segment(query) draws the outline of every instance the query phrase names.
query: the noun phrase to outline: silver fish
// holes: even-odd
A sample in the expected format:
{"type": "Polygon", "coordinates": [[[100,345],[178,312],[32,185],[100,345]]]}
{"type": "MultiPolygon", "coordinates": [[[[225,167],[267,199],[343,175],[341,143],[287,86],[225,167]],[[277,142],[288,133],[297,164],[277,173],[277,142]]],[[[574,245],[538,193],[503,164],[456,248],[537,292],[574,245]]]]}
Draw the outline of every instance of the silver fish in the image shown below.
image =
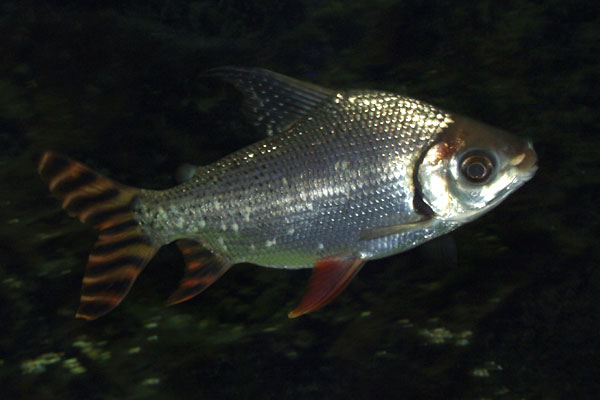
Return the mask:
{"type": "Polygon", "coordinates": [[[411,98],[392,93],[369,90],[329,90],[266,70],[225,67],[207,73],[235,84],[245,95],[244,108],[256,126],[266,131],[267,137],[210,165],[192,168],[193,177],[184,183],[163,191],[144,190],[117,184],[77,162],[48,151],[40,160],[39,171],[67,212],[101,231],[98,240],[89,257],[77,317],[94,319],[110,311],[120,303],[145,265],[160,247],[175,240],[186,260],[184,278],[168,302],[177,303],[196,296],[236,263],[247,262],[263,266],[290,269],[313,268],[306,294],[289,316],[296,317],[326,305],[342,291],[366,261],[400,253],[453,230],[491,210],[535,174],[537,159],[531,143],[489,126],[411,98]]]}

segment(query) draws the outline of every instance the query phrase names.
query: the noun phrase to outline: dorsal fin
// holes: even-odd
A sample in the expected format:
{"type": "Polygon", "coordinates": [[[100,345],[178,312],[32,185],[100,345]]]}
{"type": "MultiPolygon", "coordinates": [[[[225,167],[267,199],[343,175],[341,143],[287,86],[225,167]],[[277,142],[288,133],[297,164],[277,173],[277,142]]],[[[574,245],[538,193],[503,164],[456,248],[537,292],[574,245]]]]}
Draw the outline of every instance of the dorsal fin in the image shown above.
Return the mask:
{"type": "Polygon", "coordinates": [[[303,82],[265,69],[255,68],[221,67],[206,71],[205,76],[217,77],[232,84],[244,94],[244,110],[253,124],[266,132],[270,136],[283,131],[295,121],[313,109],[326,99],[332,97],[336,92],[310,83],[303,82]]]}

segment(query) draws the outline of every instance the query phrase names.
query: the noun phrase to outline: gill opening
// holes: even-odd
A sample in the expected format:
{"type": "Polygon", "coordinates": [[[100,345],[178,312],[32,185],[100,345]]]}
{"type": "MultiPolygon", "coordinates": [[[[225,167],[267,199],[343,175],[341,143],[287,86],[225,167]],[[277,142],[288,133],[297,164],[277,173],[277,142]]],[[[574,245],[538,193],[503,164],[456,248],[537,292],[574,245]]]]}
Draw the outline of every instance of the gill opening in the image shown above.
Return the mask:
{"type": "Polygon", "coordinates": [[[434,146],[440,142],[434,142],[431,146],[424,149],[421,153],[416,161],[415,166],[413,170],[412,177],[414,190],[413,203],[413,208],[417,213],[426,217],[433,217],[435,214],[431,207],[425,202],[421,183],[419,179],[419,168],[422,164],[426,155],[430,148],[434,146]]]}

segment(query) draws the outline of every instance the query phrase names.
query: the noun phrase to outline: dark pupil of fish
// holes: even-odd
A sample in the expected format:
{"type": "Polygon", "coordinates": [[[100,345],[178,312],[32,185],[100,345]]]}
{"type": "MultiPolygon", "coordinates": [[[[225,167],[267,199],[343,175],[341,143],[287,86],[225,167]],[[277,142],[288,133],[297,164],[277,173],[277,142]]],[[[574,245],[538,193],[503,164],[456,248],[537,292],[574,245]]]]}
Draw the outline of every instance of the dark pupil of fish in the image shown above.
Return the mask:
{"type": "Polygon", "coordinates": [[[479,163],[474,163],[469,165],[467,169],[468,173],[469,176],[474,179],[480,179],[485,176],[486,170],[485,166],[479,163]]]}
{"type": "Polygon", "coordinates": [[[482,183],[490,176],[493,166],[490,159],[488,157],[479,155],[472,155],[467,157],[463,160],[461,168],[463,173],[468,180],[475,183],[482,183]]]}

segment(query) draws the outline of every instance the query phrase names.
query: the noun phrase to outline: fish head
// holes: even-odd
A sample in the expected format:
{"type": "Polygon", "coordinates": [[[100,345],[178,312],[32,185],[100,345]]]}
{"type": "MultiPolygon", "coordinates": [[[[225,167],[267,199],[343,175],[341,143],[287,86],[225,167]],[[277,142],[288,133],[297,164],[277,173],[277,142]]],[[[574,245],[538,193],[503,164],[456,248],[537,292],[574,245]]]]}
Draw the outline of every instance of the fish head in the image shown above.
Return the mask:
{"type": "Polygon", "coordinates": [[[416,172],[416,176],[423,201],[429,206],[437,218],[460,223],[464,223],[474,219],[494,208],[510,194],[533,177],[537,169],[537,157],[531,142],[519,138],[506,132],[462,116],[453,116],[453,122],[441,133],[439,138],[424,154],[416,172]]]}

